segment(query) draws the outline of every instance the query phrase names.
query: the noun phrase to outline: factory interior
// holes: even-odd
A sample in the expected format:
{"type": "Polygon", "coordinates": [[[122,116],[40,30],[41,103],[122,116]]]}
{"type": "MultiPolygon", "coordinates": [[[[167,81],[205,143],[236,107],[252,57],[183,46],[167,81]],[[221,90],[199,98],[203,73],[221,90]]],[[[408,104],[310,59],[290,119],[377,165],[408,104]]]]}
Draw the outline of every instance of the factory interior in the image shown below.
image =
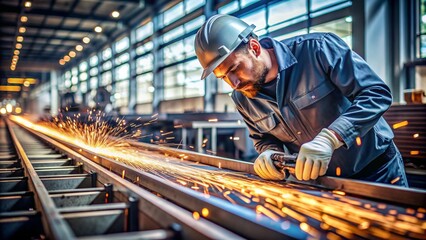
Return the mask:
{"type": "Polygon", "coordinates": [[[6,0],[0,1],[0,239],[426,239],[426,0],[6,0]],[[263,66],[266,72],[252,84],[240,88],[234,83],[244,84],[243,66],[253,75],[263,66]],[[218,72],[239,55],[251,59],[230,66],[222,78],[218,72]],[[243,90],[260,86],[257,95],[250,98],[243,90]],[[264,101],[263,96],[270,86],[274,87],[271,100],[264,101]],[[295,81],[305,81],[301,90],[292,86],[295,81]],[[206,67],[202,60],[216,54],[206,67]],[[278,89],[284,80],[287,93],[278,89]],[[274,85],[269,84],[269,74],[278,71],[271,80],[274,85]],[[241,26],[248,27],[243,31],[231,32],[241,26]],[[282,67],[292,57],[296,62],[282,67]],[[249,50],[245,52],[236,46],[246,46],[249,50]]]}

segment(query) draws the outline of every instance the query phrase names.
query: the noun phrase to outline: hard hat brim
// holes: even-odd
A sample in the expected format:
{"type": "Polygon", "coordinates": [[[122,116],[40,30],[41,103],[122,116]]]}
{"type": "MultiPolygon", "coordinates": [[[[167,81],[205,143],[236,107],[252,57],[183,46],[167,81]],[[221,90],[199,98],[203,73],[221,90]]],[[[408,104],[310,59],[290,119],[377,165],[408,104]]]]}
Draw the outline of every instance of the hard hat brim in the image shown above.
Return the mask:
{"type": "Polygon", "coordinates": [[[208,77],[214,70],[215,69],[233,52],[233,50],[226,54],[227,55],[222,56],[218,59],[212,64],[208,67],[209,68],[204,69],[202,74],[201,79],[204,79],[208,77]]]}

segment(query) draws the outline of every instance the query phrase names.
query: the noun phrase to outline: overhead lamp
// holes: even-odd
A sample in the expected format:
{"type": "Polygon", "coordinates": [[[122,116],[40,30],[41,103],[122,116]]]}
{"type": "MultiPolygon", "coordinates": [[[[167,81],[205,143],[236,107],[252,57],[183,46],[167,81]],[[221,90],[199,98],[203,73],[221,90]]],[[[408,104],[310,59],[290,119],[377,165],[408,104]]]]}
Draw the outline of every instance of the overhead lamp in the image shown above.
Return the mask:
{"type": "Polygon", "coordinates": [[[113,18],[118,18],[120,15],[121,14],[117,11],[113,11],[111,14],[113,18]]]}
{"type": "Polygon", "coordinates": [[[73,51],[70,51],[68,55],[72,58],[74,58],[76,55],[77,54],[73,51]]]}
{"type": "Polygon", "coordinates": [[[98,26],[97,25],[94,29],[95,32],[100,33],[102,32],[102,27],[98,26]]]}
{"type": "Polygon", "coordinates": [[[24,4],[24,5],[26,8],[30,8],[32,5],[31,1],[26,1],[24,4]]]}
{"type": "Polygon", "coordinates": [[[20,20],[22,20],[20,21],[24,23],[28,21],[28,17],[24,16],[21,16],[20,20]]]}
{"type": "Polygon", "coordinates": [[[66,62],[70,61],[70,57],[67,55],[65,56],[63,57],[65,58],[63,58],[65,62],[66,62]]]}
{"type": "Polygon", "coordinates": [[[10,68],[13,72],[15,70],[15,66],[11,66],[10,68]]]}
{"type": "Polygon", "coordinates": [[[18,50],[14,50],[14,55],[19,55],[20,53],[20,51],[18,50]]]}
{"type": "Polygon", "coordinates": [[[28,81],[24,81],[23,84],[25,87],[29,87],[30,86],[30,82],[28,81]]]}
{"type": "Polygon", "coordinates": [[[90,43],[90,38],[89,37],[85,37],[81,40],[86,44],[90,43]]]}
{"type": "Polygon", "coordinates": [[[22,108],[20,107],[16,107],[15,109],[15,113],[18,114],[20,114],[22,112],[22,108]]]}
{"type": "Polygon", "coordinates": [[[17,48],[15,49],[21,49],[22,48],[22,44],[21,43],[17,43],[15,47],[17,48]]]}
{"type": "Polygon", "coordinates": [[[19,29],[19,33],[25,33],[26,32],[26,28],[24,27],[20,27],[19,29]]]}
{"type": "Polygon", "coordinates": [[[78,45],[74,48],[78,51],[82,51],[83,50],[83,46],[82,45],[78,45]]]}
{"type": "Polygon", "coordinates": [[[60,65],[64,65],[66,62],[65,63],[64,59],[60,59],[59,62],[60,65]]]}
{"type": "Polygon", "coordinates": [[[9,103],[7,104],[6,105],[6,111],[9,113],[11,113],[13,109],[13,106],[9,103]]]}
{"type": "Polygon", "coordinates": [[[12,59],[19,59],[19,56],[15,55],[14,55],[12,59]]]}
{"type": "Polygon", "coordinates": [[[23,36],[17,36],[17,42],[23,42],[24,39],[23,36]]]}

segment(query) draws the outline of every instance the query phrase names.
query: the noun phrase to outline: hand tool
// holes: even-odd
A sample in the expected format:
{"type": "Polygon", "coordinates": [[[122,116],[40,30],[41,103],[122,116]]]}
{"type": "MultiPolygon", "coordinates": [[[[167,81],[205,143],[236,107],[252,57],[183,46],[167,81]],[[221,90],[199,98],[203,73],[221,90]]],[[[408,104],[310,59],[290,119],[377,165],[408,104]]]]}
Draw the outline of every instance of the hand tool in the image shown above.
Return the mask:
{"type": "Polygon", "coordinates": [[[281,153],[275,153],[271,155],[271,159],[278,170],[284,170],[286,173],[287,178],[289,175],[290,174],[294,174],[295,170],[295,166],[297,158],[297,153],[290,155],[291,154],[281,153]]]}

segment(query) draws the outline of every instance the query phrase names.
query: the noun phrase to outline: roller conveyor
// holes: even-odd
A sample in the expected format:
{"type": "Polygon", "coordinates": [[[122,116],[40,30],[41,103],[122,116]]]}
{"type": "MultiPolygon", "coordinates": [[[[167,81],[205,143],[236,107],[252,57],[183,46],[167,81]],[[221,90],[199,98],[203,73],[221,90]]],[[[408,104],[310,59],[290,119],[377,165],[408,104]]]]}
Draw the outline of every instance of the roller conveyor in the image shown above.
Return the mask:
{"type": "Polygon", "coordinates": [[[155,217],[143,210],[139,210],[145,198],[151,198],[150,201],[155,201],[158,197],[145,191],[134,192],[128,189],[127,182],[122,179],[109,176],[105,169],[89,169],[84,167],[82,163],[70,158],[47,145],[24,130],[9,122],[7,126],[2,122],[1,130],[2,148],[2,172],[14,172],[8,176],[2,176],[0,183],[0,201],[1,205],[0,222],[0,239],[98,239],[136,239],[147,238],[152,239],[209,238],[209,233],[203,233],[198,231],[190,231],[189,228],[200,227],[212,232],[221,230],[220,236],[227,238],[239,237],[211,223],[197,222],[190,217],[191,213],[162,201],[158,199],[158,206],[154,206],[149,210],[156,213],[155,217]],[[168,208],[174,208],[174,213],[167,214],[168,219],[163,217],[168,208]],[[16,171],[17,166],[21,171],[16,171]]]}
{"type": "MultiPolygon", "coordinates": [[[[395,187],[362,183],[342,179],[324,178],[316,183],[302,184],[297,182],[277,183],[267,183],[248,173],[252,172],[250,164],[165,148],[136,143],[132,144],[141,150],[141,154],[153,159],[165,160],[172,168],[153,169],[136,163],[128,165],[89,150],[82,150],[78,145],[56,141],[46,136],[37,136],[52,145],[59,150],[67,153],[67,157],[73,159],[85,169],[92,170],[96,168],[93,162],[97,163],[98,177],[102,171],[99,166],[110,171],[123,178],[136,184],[131,187],[132,191],[141,191],[140,186],[162,197],[161,200],[167,200],[190,211],[197,222],[208,220],[223,227],[222,231],[228,230],[246,238],[264,239],[286,238],[305,238],[312,237],[321,239],[330,238],[423,238],[425,228],[424,207],[424,191],[406,190],[395,187]],[[172,169],[192,169],[194,176],[197,171],[209,170],[204,177],[217,174],[221,178],[230,176],[230,184],[240,181],[242,187],[248,179],[253,186],[253,191],[277,191],[268,197],[252,194],[248,202],[243,202],[242,192],[224,189],[212,184],[204,188],[189,181],[184,182],[179,172],[172,169]],[[219,168],[207,166],[201,163],[239,171],[243,170],[246,174],[227,171],[219,168]],[[182,158],[194,160],[195,163],[185,162],[182,158]],[[179,160],[170,158],[175,155],[179,160]],[[205,209],[209,210],[208,214],[204,214],[205,209]],[[306,208],[310,203],[313,208],[306,208]],[[270,215],[271,210],[278,210],[270,215]],[[204,194],[207,189],[209,194],[204,194]],[[381,192],[386,193],[381,197],[381,192]]],[[[220,238],[213,234],[207,238],[220,238]]],[[[186,229],[182,232],[185,237],[194,237],[185,235],[186,229]]],[[[58,180],[54,175],[49,177],[58,180]]]]}

